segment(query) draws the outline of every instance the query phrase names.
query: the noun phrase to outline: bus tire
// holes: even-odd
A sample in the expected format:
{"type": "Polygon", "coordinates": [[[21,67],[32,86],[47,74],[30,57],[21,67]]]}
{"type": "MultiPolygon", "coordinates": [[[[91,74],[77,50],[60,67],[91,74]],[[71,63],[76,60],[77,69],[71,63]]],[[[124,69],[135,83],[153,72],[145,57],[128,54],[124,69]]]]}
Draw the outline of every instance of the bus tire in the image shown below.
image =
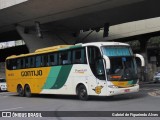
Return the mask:
{"type": "Polygon", "coordinates": [[[80,100],[88,100],[88,96],[86,87],[82,84],[78,86],[77,89],[77,94],[80,100]]]}
{"type": "Polygon", "coordinates": [[[32,93],[31,95],[31,90],[29,85],[25,85],[24,91],[25,93],[26,98],[27,97],[31,97],[32,93]]]}
{"type": "Polygon", "coordinates": [[[20,85],[18,85],[17,88],[17,92],[20,97],[24,97],[24,91],[22,86],[20,85]]]}

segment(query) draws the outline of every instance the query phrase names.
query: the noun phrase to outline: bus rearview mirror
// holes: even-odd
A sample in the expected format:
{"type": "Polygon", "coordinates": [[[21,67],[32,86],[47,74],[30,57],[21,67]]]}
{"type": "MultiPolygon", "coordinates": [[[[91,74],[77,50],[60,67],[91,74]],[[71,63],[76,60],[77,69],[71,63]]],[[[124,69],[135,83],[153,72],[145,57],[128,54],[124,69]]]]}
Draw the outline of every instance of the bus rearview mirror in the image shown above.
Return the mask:
{"type": "Polygon", "coordinates": [[[143,56],[139,54],[135,54],[133,55],[141,60],[141,67],[144,67],[145,65],[145,61],[143,56]]]}

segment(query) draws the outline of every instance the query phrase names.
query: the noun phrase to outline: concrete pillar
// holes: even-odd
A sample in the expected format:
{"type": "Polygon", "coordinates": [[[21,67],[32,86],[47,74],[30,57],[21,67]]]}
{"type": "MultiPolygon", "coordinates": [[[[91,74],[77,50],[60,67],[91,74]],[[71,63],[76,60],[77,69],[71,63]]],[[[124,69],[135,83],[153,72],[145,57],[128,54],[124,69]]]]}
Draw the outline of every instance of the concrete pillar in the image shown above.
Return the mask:
{"type": "Polygon", "coordinates": [[[149,38],[148,37],[144,37],[139,40],[140,44],[140,51],[141,53],[139,54],[143,55],[143,56],[145,60],[145,66],[146,67],[142,68],[142,73],[141,71],[142,75],[142,81],[149,81],[148,76],[149,70],[150,72],[148,65],[148,58],[147,49],[147,45],[149,38]]]}
{"type": "Polygon", "coordinates": [[[73,35],[64,31],[58,31],[54,32],[49,30],[47,31],[41,32],[43,33],[43,37],[41,38],[38,37],[36,31],[34,30],[29,30],[25,31],[25,28],[21,26],[17,26],[16,28],[18,32],[22,38],[25,42],[29,50],[29,52],[34,52],[36,50],[40,48],[48,47],[58,45],[70,44],[74,44],[76,40],[76,37],[73,37],[73,35]]]}

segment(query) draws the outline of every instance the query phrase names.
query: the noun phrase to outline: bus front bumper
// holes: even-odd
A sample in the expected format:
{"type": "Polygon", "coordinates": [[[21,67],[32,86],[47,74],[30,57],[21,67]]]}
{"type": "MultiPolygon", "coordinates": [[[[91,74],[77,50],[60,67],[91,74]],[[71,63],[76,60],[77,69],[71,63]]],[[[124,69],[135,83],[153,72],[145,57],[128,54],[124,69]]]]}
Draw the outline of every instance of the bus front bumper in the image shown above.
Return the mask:
{"type": "Polygon", "coordinates": [[[122,88],[108,88],[107,92],[108,90],[107,95],[107,96],[111,96],[123,94],[129,93],[138,92],[139,90],[139,85],[137,84],[132,87],[122,88]]]}

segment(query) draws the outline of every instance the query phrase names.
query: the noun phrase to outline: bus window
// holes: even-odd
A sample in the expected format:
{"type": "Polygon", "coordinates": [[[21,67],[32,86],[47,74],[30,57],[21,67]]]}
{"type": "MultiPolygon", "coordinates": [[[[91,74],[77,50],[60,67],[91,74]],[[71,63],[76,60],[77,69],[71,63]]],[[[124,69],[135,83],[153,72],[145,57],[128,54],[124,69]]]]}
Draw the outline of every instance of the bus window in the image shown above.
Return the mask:
{"type": "Polygon", "coordinates": [[[100,58],[101,54],[99,48],[97,47],[88,47],[88,56],[90,67],[92,71],[92,72],[98,79],[103,80],[105,79],[104,68],[103,69],[103,65],[104,67],[103,62],[100,58]]]}
{"type": "Polygon", "coordinates": [[[20,58],[22,59],[18,59],[17,62],[17,69],[21,69],[25,67],[24,64],[24,59],[20,58]]]}
{"type": "Polygon", "coordinates": [[[68,51],[68,64],[71,64],[71,51],[68,51]]]}
{"type": "Polygon", "coordinates": [[[25,59],[23,57],[21,60],[21,67],[20,68],[24,69],[25,67],[25,59]]]}
{"type": "Polygon", "coordinates": [[[11,64],[13,70],[17,69],[17,60],[16,59],[12,59],[14,60],[10,60],[12,61],[11,64]]]}
{"type": "Polygon", "coordinates": [[[11,62],[11,60],[7,60],[7,68],[8,70],[12,70],[13,68],[11,62]]]}
{"type": "Polygon", "coordinates": [[[95,47],[88,47],[88,54],[89,62],[90,64],[94,64],[95,60],[98,58],[100,58],[101,54],[99,48],[95,47]]]}
{"type": "Polygon", "coordinates": [[[41,65],[41,56],[36,56],[36,67],[40,67],[41,65]]]}
{"type": "Polygon", "coordinates": [[[35,67],[35,57],[29,57],[29,67],[31,68],[35,67]]]}
{"type": "Polygon", "coordinates": [[[25,68],[29,68],[29,63],[28,58],[25,58],[25,68]]]}
{"type": "Polygon", "coordinates": [[[80,49],[78,50],[74,50],[73,53],[73,64],[81,64],[82,62],[81,50],[80,49]]]}
{"type": "Polygon", "coordinates": [[[52,66],[57,65],[57,53],[52,53],[54,54],[50,54],[48,57],[49,61],[48,59],[49,62],[49,65],[52,66]]]}
{"type": "Polygon", "coordinates": [[[48,66],[48,56],[46,55],[42,55],[42,66],[44,67],[48,66]]]}
{"type": "Polygon", "coordinates": [[[96,59],[95,66],[96,70],[96,74],[95,74],[97,78],[101,79],[99,80],[104,80],[105,78],[105,72],[103,63],[103,59],[98,59],[97,61],[96,59]]]}
{"type": "Polygon", "coordinates": [[[59,53],[59,64],[62,65],[70,64],[71,62],[71,52],[69,51],[67,52],[63,52],[59,53]]]}
{"type": "Polygon", "coordinates": [[[75,49],[74,51],[73,49],[72,57],[73,55],[72,59],[72,63],[75,64],[85,64],[86,63],[86,59],[85,50],[83,49],[75,49]]]}
{"type": "Polygon", "coordinates": [[[20,59],[18,59],[17,62],[16,67],[17,65],[16,69],[19,69],[20,67],[20,59]]]}

